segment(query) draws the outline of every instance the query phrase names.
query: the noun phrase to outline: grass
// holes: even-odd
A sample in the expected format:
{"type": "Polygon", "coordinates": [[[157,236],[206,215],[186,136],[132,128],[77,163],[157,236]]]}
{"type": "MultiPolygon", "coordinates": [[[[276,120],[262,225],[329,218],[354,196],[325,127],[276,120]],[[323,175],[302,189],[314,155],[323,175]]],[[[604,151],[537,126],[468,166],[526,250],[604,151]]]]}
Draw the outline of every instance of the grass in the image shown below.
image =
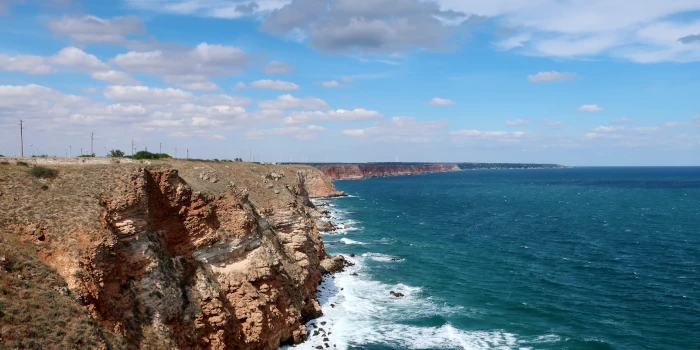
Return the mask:
{"type": "Polygon", "coordinates": [[[102,344],[114,349],[126,348],[126,344],[112,333],[101,329],[84,308],[80,307],[66,288],[66,283],[57,273],[37,257],[35,245],[22,240],[11,232],[3,232],[0,236],[0,317],[0,349],[39,349],[48,347],[58,349],[97,348],[102,344]]]}
{"type": "Polygon", "coordinates": [[[39,166],[35,166],[29,170],[29,173],[33,176],[37,178],[48,179],[52,179],[57,177],[58,175],[58,170],[52,169],[47,167],[39,166]]]}

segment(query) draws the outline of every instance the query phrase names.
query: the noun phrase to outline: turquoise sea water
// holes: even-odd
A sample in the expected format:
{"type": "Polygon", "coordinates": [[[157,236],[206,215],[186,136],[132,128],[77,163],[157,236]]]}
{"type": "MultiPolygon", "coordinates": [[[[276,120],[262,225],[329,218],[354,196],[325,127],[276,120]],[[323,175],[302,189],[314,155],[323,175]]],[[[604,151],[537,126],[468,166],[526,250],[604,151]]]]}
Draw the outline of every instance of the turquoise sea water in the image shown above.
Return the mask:
{"type": "Polygon", "coordinates": [[[577,168],[569,169],[516,171],[473,171],[338,182],[336,186],[354,197],[330,200],[336,222],[349,223],[352,228],[324,237],[329,253],[355,255],[353,268],[324,282],[321,292],[325,316],[308,324],[311,330],[325,327],[324,332],[298,347],[312,349],[324,343],[345,349],[700,349],[700,168],[577,168]],[[401,299],[389,295],[390,290],[405,294],[401,299]]]}

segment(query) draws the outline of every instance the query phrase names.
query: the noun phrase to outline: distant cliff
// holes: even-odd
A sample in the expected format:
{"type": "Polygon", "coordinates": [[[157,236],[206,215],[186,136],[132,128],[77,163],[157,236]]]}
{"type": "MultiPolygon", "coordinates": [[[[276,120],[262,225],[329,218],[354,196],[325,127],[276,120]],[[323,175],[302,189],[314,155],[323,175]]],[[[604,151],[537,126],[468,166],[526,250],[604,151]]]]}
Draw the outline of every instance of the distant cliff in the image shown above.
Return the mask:
{"type": "Polygon", "coordinates": [[[380,177],[423,174],[428,173],[460,171],[458,164],[440,163],[426,163],[422,164],[416,163],[396,163],[390,164],[382,163],[368,164],[313,164],[313,166],[325,173],[329,177],[333,179],[343,180],[360,179],[380,177]]]}
{"type": "MultiPolygon", "coordinates": [[[[308,164],[320,170],[331,179],[338,180],[351,180],[381,177],[424,174],[429,173],[450,172],[464,170],[504,170],[527,169],[546,169],[567,168],[566,166],[555,164],[508,163],[355,163],[339,163],[333,164],[325,163],[323,164],[308,164]]],[[[319,185],[323,187],[321,184],[323,180],[319,179],[319,185]]]]}

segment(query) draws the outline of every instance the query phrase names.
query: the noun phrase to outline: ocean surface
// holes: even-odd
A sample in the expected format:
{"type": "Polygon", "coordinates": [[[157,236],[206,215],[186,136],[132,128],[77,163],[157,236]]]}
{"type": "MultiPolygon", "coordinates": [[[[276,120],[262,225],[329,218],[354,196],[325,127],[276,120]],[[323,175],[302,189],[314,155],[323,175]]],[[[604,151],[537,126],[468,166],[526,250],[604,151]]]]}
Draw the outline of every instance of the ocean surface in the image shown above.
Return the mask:
{"type": "Polygon", "coordinates": [[[325,316],[308,323],[308,328],[319,333],[293,349],[314,349],[325,344],[334,349],[700,349],[700,168],[643,168],[587,167],[547,170],[472,171],[337,182],[337,187],[353,196],[328,201],[336,223],[351,227],[323,237],[329,253],[346,255],[356,265],[322,283],[320,295],[325,316]],[[404,297],[393,297],[390,291],[402,293],[404,297]]]}

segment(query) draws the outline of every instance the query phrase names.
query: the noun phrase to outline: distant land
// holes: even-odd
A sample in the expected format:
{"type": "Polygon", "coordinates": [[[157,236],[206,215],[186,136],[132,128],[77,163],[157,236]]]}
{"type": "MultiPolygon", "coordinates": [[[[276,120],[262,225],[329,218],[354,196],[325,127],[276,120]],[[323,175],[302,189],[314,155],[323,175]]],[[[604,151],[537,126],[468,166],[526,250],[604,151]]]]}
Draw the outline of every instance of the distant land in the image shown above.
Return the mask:
{"type": "Polygon", "coordinates": [[[505,163],[430,163],[408,162],[377,162],[375,163],[304,163],[320,170],[334,180],[350,180],[392,176],[413,175],[429,173],[461,171],[468,170],[501,170],[524,169],[547,169],[568,168],[567,166],[556,164],[505,163]]]}

